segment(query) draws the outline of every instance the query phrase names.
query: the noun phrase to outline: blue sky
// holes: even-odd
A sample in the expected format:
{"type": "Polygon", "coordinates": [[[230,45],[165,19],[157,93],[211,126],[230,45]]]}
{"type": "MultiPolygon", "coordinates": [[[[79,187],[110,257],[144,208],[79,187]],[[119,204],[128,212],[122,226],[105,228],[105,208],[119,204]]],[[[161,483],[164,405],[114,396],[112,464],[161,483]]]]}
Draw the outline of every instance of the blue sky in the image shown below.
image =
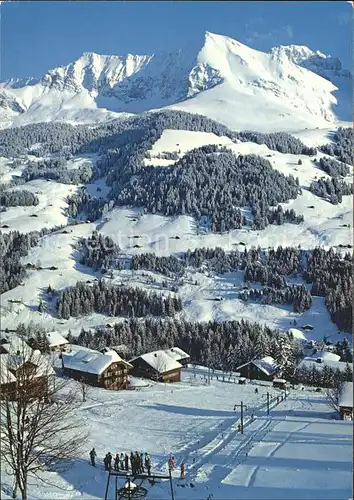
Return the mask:
{"type": "Polygon", "coordinates": [[[104,54],[117,54],[134,53],[147,54],[175,48],[201,40],[205,31],[228,35],[254,48],[267,50],[275,45],[300,44],[341,58],[344,67],[351,69],[351,60],[353,8],[346,1],[318,2],[274,2],[270,1],[230,2],[206,2],[202,1],[186,2],[104,2],[62,2],[48,1],[44,2],[10,2],[1,4],[1,80],[13,77],[42,76],[48,69],[67,64],[76,59],[84,52],[96,52],[104,54]]]}

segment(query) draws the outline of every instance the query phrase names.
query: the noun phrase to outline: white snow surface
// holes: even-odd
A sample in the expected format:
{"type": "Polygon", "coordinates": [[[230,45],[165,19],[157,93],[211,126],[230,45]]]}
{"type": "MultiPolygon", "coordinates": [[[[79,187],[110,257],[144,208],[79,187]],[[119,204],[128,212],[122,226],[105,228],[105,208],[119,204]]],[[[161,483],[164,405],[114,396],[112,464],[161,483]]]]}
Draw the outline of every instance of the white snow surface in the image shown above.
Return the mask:
{"type": "Polygon", "coordinates": [[[317,359],[319,359],[327,361],[332,361],[336,362],[340,360],[340,356],[334,353],[329,352],[325,350],[322,350],[312,355],[312,358],[317,359]]]}
{"type": "Polygon", "coordinates": [[[318,126],[323,127],[338,120],[350,121],[346,107],[339,107],[335,94],[338,90],[342,100],[350,103],[350,73],[330,69],[335,67],[332,58],[317,54],[317,63],[309,56],[314,52],[305,47],[302,51],[280,47],[266,53],[255,50],[229,37],[206,32],[202,42],[168,53],[145,55],[103,55],[86,52],[77,60],[68,65],[50,70],[41,78],[13,79],[0,84],[0,122],[3,127],[24,125],[33,122],[60,120],[72,123],[94,123],[145,111],[167,108],[173,108],[202,114],[217,120],[234,129],[254,128],[254,120],[257,116],[257,130],[294,130],[301,128],[318,126]],[[314,63],[306,66],[306,58],[314,63]],[[333,77],[329,82],[328,70],[333,77]]]}
{"type": "Polygon", "coordinates": [[[294,328],[290,328],[289,331],[289,333],[291,333],[295,339],[304,340],[302,341],[307,341],[307,339],[305,335],[301,330],[294,328]]]}
{"type": "MultiPolygon", "coordinates": [[[[276,500],[305,498],[309,500],[348,499],[351,493],[352,475],[352,423],[335,420],[322,395],[314,392],[292,390],[287,399],[277,406],[275,398],[283,392],[266,385],[253,384],[240,385],[213,377],[210,386],[205,383],[202,369],[182,369],[182,383],[170,384],[152,383],[150,387],[138,387],[133,391],[110,391],[94,388],[88,393],[87,400],[78,410],[76,417],[90,433],[81,453],[67,471],[41,473],[41,477],[48,480],[49,485],[33,479],[29,482],[29,500],[39,498],[68,500],[73,498],[98,499],[104,498],[107,477],[102,464],[103,457],[108,451],[128,453],[132,450],[148,452],[151,456],[153,473],[167,474],[167,459],[172,452],[176,460],[177,468],[172,472],[175,500],[202,500],[212,493],[214,500],[234,500],[238,498],[253,500],[276,500]],[[236,430],[240,420],[240,407],[233,408],[242,400],[246,405],[244,435],[236,430]],[[93,468],[88,464],[89,451],[93,446],[97,451],[97,467],[93,468]],[[270,416],[266,417],[266,391],[272,394],[270,416]],[[183,461],[186,469],[186,480],[179,479],[179,468],[183,461]],[[258,387],[258,395],[253,391],[258,387]]],[[[147,500],[166,500],[170,498],[169,481],[162,481],[151,488],[147,483],[148,493],[147,500]]],[[[11,479],[2,468],[1,498],[10,498],[11,479]]],[[[113,498],[113,481],[108,497],[113,498]]]]}
{"type": "MultiPolygon", "coordinates": [[[[66,227],[42,238],[39,245],[31,249],[21,262],[41,265],[41,271],[30,271],[20,286],[1,295],[1,311],[3,328],[13,328],[20,323],[36,322],[50,331],[57,331],[65,335],[69,329],[75,334],[83,328],[102,327],[113,320],[97,313],[80,319],[58,320],[53,313],[55,304],[48,300],[44,313],[38,313],[37,307],[43,292],[49,285],[56,290],[73,285],[78,281],[89,281],[102,277],[100,273],[80,264],[80,256],[75,246],[80,238],[88,237],[94,229],[113,239],[120,247],[128,260],[134,253],[153,252],[160,255],[176,254],[200,247],[223,247],[227,252],[236,248],[243,250],[242,241],[248,248],[254,245],[266,249],[271,246],[299,246],[309,249],[319,246],[326,248],[349,244],[353,241],[352,224],[352,196],[344,196],[341,204],[333,205],[309,192],[310,182],[323,175],[308,156],[284,154],[269,150],[265,145],[250,143],[230,144],[229,139],[199,132],[165,130],[150,151],[152,158],[160,152],[181,150],[181,156],[194,147],[206,144],[224,144],[238,154],[254,153],[268,159],[273,167],[286,174],[292,174],[298,177],[303,192],[298,198],[282,204],[284,209],[291,208],[304,215],[305,221],[301,225],[285,224],[281,226],[272,225],[261,231],[243,229],[221,234],[206,233],[198,228],[195,220],[189,216],[168,217],[155,214],[144,214],[141,208],[119,207],[108,212],[102,220],[87,224],[83,223],[66,227]],[[58,267],[58,271],[48,270],[52,266],[58,267]],[[138,241],[142,248],[133,248],[138,241]],[[303,165],[297,165],[300,158],[303,165]],[[12,300],[21,301],[16,304],[12,300]]],[[[191,321],[215,321],[246,319],[288,331],[296,319],[298,329],[309,323],[314,326],[314,330],[305,333],[308,340],[321,340],[325,334],[331,336],[333,341],[340,340],[344,337],[343,333],[338,334],[336,326],[331,320],[322,297],[313,297],[312,307],[302,314],[293,313],[290,306],[264,305],[251,302],[245,303],[238,299],[238,294],[243,284],[243,273],[227,273],[221,276],[193,273],[188,270],[185,284],[178,290],[183,302],[183,312],[179,314],[191,321]],[[219,302],[209,300],[221,296],[225,299],[219,302]]],[[[4,233],[15,229],[24,232],[56,227],[69,223],[65,214],[66,196],[75,192],[79,186],[64,185],[51,181],[36,180],[19,187],[37,192],[40,202],[37,207],[13,207],[2,213],[2,223],[10,227],[1,229],[4,233]]],[[[155,273],[139,271],[115,271],[111,283],[116,284],[123,283],[165,293],[161,288],[163,277],[155,273]],[[155,284],[149,283],[144,274],[157,279],[155,284]]],[[[331,129],[298,132],[299,139],[305,137],[308,144],[328,135],[331,129]]],[[[87,190],[93,195],[106,195],[108,190],[103,179],[87,186],[87,190]]],[[[80,161],[96,161],[82,156],[80,161]]],[[[4,160],[4,168],[12,169],[4,160]]],[[[317,158],[324,156],[319,152],[317,158]]]]}
{"type": "Polygon", "coordinates": [[[345,382],[341,385],[339,401],[338,403],[340,407],[349,407],[353,408],[353,382],[345,382]]]}
{"type": "Polygon", "coordinates": [[[301,368],[305,368],[312,369],[313,367],[317,370],[323,370],[324,367],[328,367],[333,369],[335,370],[339,369],[341,372],[345,372],[345,371],[347,367],[347,362],[328,360],[325,359],[320,362],[316,362],[316,358],[310,357],[305,357],[305,358],[301,360],[298,366],[301,370],[301,368]]]}

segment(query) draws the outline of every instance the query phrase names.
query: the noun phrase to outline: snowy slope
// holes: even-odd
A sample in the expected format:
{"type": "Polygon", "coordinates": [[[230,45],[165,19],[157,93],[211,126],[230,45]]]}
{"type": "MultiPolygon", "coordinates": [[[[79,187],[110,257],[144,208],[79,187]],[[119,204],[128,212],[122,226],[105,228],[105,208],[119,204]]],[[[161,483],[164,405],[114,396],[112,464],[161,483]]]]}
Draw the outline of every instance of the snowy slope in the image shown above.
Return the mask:
{"type": "MultiPolygon", "coordinates": [[[[153,473],[167,474],[167,457],[173,452],[178,466],[172,475],[175,500],[204,500],[212,493],[215,500],[232,500],[236,498],[259,499],[346,499],[350,497],[352,458],[352,427],[351,423],[333,420],[322,395],[314,392],[292,391],[286,400],[277,405],[275,399],[281,393],[267,385],[238,385],[233,378],[224,382],[213,377],[210,386],[206,385],[206,370],[183,369],[181,384],[153,384],[134,391],[109,391],[93,388],[89,392],[87,401],[81,404],[76,416],[90,433],[82,455],[75,460],[69,470],[62,473],[44,473],[49,485],[34,479],[30,481],[29,498],[66,499],[81,497],[87,499],[103,498],[107,479],[101,461],[108,451],[124,453],[137,450],[150,453],[153,473]],[[233,409],[242,399],[247,406],[244,435],[237,432],[237,425],[240,421],[240,408],[233,409]],[[94,470],[88,463],[88,452],[94,446],[97,453],[97,466],[94,470]],[[265,393],[271,390],[271,416],[266,416],[265,393]],[[178,479],[180,465],[184,461],[186,469],[186,481],[178,479]],[[258,387],[258,395],[253,391],[258,387]]],[[[166,500],[170,498],[169,482],[162,482],[149,489],[147,500],[166,500]]],[[[3,469],[1,498],[8,498],[11,482],[3,469]]],[[[113,483],[109,498],[113,498],[113,483]]]]}
{"type": "MultiPolygon", "coordinates": [[[[41,121],[60,120],[75,123],[91,123],[125,115],[120,113],[136,113],[166,107],[172,107],[209,116],[235,129],[251,128],[261,130],[293,130],[310,126],[327,126],[338,118],[333,111],[337,103],[333,93],[341,82],[342,73],[337,75],[335,85],[327,79],[304,67],[303,60],[280,48],[267,54],[250,48],[228,37],[207,32],[202,43],[166,54],[113,56],[85,53],[76,61],[66,66],[50,70],[41,78],[13,79],[0,84],[0,120],[3,127],[41,121]]],[[[348,94],[347,87],[342,97],[348,94]]]]}
{"type": "MultiPolygon", "coordinates": [[[[106,214],[103,219],[92,223],[66,227],[67,234],[59,232],[45,236],[38,247],[33,248],[23,260],[23,264],[40,262],[42,267],[56,266],[59,270],[54,272],[49,270],[29,271],[29,275],[20,286],[3,294],[1,298],[2,323],[4,328],[32,321],[39,323],[51,330],[56,329],[66,334],[69,328],[76,334],[84,327],[104,326],[112,319],[96,314],[83,318],[72,318],[67,321],[57,319],[52,313],[53,304],[47,303],[48,312],[38,313],[37,308],[39,301],[49,284],[57,290],[76,283],[102,277],[99,273],[79,264],[79,256],[75,248],[79,238],[88,236],[96,229],[116,242],[128,258],[136,253],[151,252],[162,255],[176,254],[200,247],[223,247],[227,252],[236,248],[243,250],[242,241],[248,248],[253,245],[266,249],[270,246],[299,246],[307,250],[321,245],[326,248],[352,243],[352,198],[344,195],[342,204],[333,205],[313,195],[307,189],[311,181],[323,175],[308,156],[284,154],[269,150],[266,146],[253,143],[231,143],[229,139],[209,133],[168,130],[153,145],[145,162],[152,165],[173,164],[175,160],[156,159],[156,155],[167,152],[179,151],[179,157],[195,147],[207,144],[223,144],[238,154],[254,153],[269,159],[273,167],[286,174],[292,174],[298,177],[303,190],[296,200],[283,204],[284,208],[292,208],[306,217],[303,224],[268,225],[263,231],[253,231],[245,228],[222,234],[210,233],[205,234],[198,230],[195,220],[189,216],[168,217],[155,214],[143,214],[140,208],[115,208],[106,214]],[[140,248],[134,248],[136,235],[140,235],[139,242],[140,248]],[[11,304],[8,300],[21,300],[23,304],[11,304]],[[297,165],[300,158],[303,165],[297,165]]],[[[299,325],[312,324],[314,328],[307,338],[321,340],[324,334],[333,336],[333,340],[340,340],[344,334],[338,335],[336,325],[331,321],[322,297],[314,297],[311,309],[302,314],[294,314],[290,306],[264,305],[257,303],[245,303],[237,297],[243,282],[243,273],[233,273],[220,276],[211,276],[191,273],[179,291],[183,304],[183,316],[190,321],[229,320],[245,319],[288,330],[295,318],[299,325]],[[225,298],[220,303],[210,299],[221,295],[225,298]]],[[[68,223],[65,214],[65,196],[78,188],[53,182],[36,180],[25,184],[25,188],[37,192],[41,203],[36,207],[19,207],[8,209],[2,216],[2,222],[10,226],[5,232],[16,229],[24,232],[68,223]],[[38,217],[28,217],[33,211],[38,217]]],[[[153,285],[143,276],[144,272],[115,271],[112,283],[124,283],[166,293],[162,286],[164,276],[150,273],[157,281],[153,285]]],[[[103,195],[109,191],[102,180],[86,187],[92,195],[103,195]],[[99,184],[101,191],[97,193],[96,188],[99,184]]],[[[304,131],[310,145],[318,139],[319,131],[304,131]]],[[[85,157],[77,157],[72,160],[73,166],[89,160],[85,157]]]]}

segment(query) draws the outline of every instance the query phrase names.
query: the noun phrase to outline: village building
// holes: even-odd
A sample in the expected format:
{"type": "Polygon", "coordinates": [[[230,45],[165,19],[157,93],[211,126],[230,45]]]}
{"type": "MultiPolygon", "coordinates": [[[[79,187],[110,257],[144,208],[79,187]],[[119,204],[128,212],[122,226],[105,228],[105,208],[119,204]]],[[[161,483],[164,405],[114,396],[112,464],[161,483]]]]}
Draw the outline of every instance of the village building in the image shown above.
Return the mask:
{"type": "Polygon", "coordinates": [[[190,355],[178,347],[173,347],[169,349],[165,349],[165,352],[171,356],[174,360],[179,362],[182,366],[186,366],[190,361],[190,355]]]}
{"type": "Polygon", "coordinates": [[[73,353],[62,353],[62,362],[63,374],[81,382],[94,386],[100,387],[112,390],[126,389],[128,382],[128,373],[132,366],[130,363],[124,360],[113,350],[109,350],[103,353],[88,349],[81,349],[73,353]]]}
{"type": "Polygon", "coordinates": [[[49,362],[38,350],[34,350],[23,340],[17,336],[12,334],[10,338],[1,338],[0,361],[0,399],[4,399],[17,400],[20,388],[25,385],[26,389],[26,395],[30,398],[46,398],[48,394],[49,385],[54,374],[54,371],[49,362]]]}
{"type": "MultiPolygon", "coordinates": [[[[322,371],[325,366],[332,369],[337,370],[337,369],[341,372],[346,372],[348,363],[344,362],[338,360],[339,356],[335,355],[337,359],[329,359],[328,356],[312,357],[306,357],[301,360],[296,368],[301,370],[303,368],[307,369],[311,369],[315,368],[317,370],[322,371]]],[[[327,354],[333,354],[332,352],[327,354]]]]}
{"type": "Polygon", "coordinates": [[[340,387],[339,401],[338,402],[340,417],[343,420],[353,420],[353,382],[343,382],[340,387]]]}
{"type": "Polygon", "coordinates": [[[143,354],[132,359],[130,362],[133,366],[131,373],[133,376],[146,378],[157,381],[164,382],[179,382],[181,379],[181,374],[182,364],[174,359],[166,350],[160,350],[144,354],[143,354]]]}
{"type": "Polygon", "coordinates": [[[236,371],[240,373],[240,376],[249,379],[253,379],[267,381],[272,381],[279,373],[279,368],[274,359],[270,356],[266,356],[266,357],[259,359],[252,360],[236,368],[236,371]]]}
{"type": "Polygon", "coordinates": [[[54,331],[46,334],[48,339],[49,345],[51,351],[64,351],[68,350],[69,346],[69,341],[58,332],[54,331]]]}
{"type": "Polygon", "coordinates": [[[319,363],[325,361],[340,362],[340,356],[334,353],[327,350],[320,350],[311,355],[311,359],[317,360],[315,361],[319,363]]]}

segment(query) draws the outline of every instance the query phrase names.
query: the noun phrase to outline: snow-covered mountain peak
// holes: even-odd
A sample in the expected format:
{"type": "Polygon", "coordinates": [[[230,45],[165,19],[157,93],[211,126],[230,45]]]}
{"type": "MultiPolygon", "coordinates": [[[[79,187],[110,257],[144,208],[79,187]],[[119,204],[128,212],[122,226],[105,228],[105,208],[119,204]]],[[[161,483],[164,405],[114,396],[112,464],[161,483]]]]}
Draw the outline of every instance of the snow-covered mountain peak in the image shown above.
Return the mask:
{"type": "Polygon", "coordinates": [[[288,46],[279,46],[271,49],[270,54],[275,58],[285,58],[314,72],[320,74],[322,77],[321,71],[330,71],[339,72],[344,75],[350,72],[346,70],[343,70],[341,62],[339,58],[327,55],[317,50],[313,50],[305,46],[295,45],[290,45],[288,46]]]}
{"type": "MultiPolygon", "coordinates": [[[[336,101],[333,93],[345,77],[348,88],[350,83],[339,61],[307,47],[294,45],[276,47],[267,54],[251,48],[232,38],[206,31],[203,39],[176,50],[165,53],[138,55],[103,55],[87,51],[70,64],[49,70],[42,78],[12,79],[0,85],[0,126],[18,125],[36,121],[59,120],[74,123],[90,123],[121,116],[117,113],[137,113],[169,107],[173,107],[206,115],[232,128],[254,128],[265,130],[288,130],[311,126],[321,126],[335,120],[334,108],[336,101]],[[252,124],[257,114],[258,118],[257,124],[252,124]],[[264,124],[260,127],[259,116],[264,124]]],[[[346,95],[350,93],[345,89],[340,98],[347,108],[346,95]]]]}

